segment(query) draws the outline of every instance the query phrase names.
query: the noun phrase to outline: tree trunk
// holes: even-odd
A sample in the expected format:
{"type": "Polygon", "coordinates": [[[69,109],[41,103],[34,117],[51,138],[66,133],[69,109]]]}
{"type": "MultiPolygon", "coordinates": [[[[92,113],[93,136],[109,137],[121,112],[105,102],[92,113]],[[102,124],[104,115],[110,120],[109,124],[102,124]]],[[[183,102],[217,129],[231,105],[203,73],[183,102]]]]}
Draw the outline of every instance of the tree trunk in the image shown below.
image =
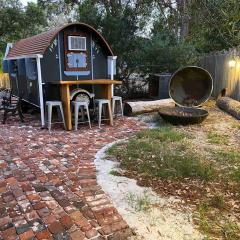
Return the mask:
{"type": "Polygon", "coordinates": [[[233,99],[229,97],[222,97],[218,99],[216,104],[219,108],[233,116],[239,120],[240,120],[240,102],[233,99]]]}
{"type": "Polygon", "coordinates": [[[187,0],[177,0],[177,5],[180,17],[180,37],[183,39],[187,37],[188,36],[189,28],[189,18],[187,6],[188,2],[187,0]]]}
{"type": "Polygon", "coordinates": [[[124,106],[124,115],[129,116],[137,115],[139,114],[151,112],[158,111],[159,108],[169,106],[174,106],[174,102],[173,100],[169,98],[169,99],[158,100],[154,101],[146,101],[130,102],[126,102],[124,106]]]}

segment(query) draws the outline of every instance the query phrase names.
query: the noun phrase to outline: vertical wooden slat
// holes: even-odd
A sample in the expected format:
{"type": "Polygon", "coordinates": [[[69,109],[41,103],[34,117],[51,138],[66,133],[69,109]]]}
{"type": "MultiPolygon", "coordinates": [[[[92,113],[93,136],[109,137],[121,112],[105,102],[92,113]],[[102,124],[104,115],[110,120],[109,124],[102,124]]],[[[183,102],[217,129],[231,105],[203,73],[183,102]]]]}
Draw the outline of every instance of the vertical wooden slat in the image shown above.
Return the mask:
{"type": "Polygon", "coordinates": [[[64,114],[66,125],[66,129],[68,130],[72,130],[71,114],[70,97],[70,92],[69,85],[67,84],[62,84],[61,87],[61,99],[63,106],[64,114]]]}
{"type": "Polygon", "coordinates": [[[228,90],[228,95],[233,98],[239,101],[240,101],[240,60],[238,57],[236,60],[236,56],[240,56],[240,51],[236,49],[232,49],[227,52],[219,52],[211,53],[202,57],[202,58],[199,65],[209,71],[212,76],[214,81],[213,86],[214,86],[213,91],[213,97],[217,97],[221,91],[222,89],[227,88],[228,90]],[[235,67],[231,68],[229,66],[229,61],[233,59],[235,59],[237,62],[235,67]],[[235,54],[232,53],[235,52],[235,54]]]}
{"type": "MultiPolygon", "coordinates": [[[[111,101],[110,102],[112,101],[112,84],[104,84],[106,85],[102,85],[102,97],[111,101]]],[[[113,116],[111,110],[108,117],[110,119],[109,122],[110,125],[113,126],[113,116]]]]}

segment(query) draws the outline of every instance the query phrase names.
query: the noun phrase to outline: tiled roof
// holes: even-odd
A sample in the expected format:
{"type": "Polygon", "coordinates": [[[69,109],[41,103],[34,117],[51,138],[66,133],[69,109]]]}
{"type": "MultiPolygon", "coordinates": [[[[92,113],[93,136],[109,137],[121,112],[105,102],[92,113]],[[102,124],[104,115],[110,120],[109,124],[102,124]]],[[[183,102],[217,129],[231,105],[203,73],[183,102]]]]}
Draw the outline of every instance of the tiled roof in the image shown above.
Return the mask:
{"type": "Polygon", "coordinates": [[[54,39],[57,34],[62,30],[72,25],[76,25],[81,26],[88,29],[90,31],[97,37],[98,37],[100,41],[103,45],[106,50],[108,55],[112,56],[114,55],[110,47],[102,35],[89,25],[82,23],[72,23],[65,25],[37,35],[24,39],[22,39],[16,42],[13,47],[9,52],[7,56],[7,58],[15,58],[23,56],[27,56],[32,55],[41,54],[43,55],[46,50],[51,43],[54,39]]]}

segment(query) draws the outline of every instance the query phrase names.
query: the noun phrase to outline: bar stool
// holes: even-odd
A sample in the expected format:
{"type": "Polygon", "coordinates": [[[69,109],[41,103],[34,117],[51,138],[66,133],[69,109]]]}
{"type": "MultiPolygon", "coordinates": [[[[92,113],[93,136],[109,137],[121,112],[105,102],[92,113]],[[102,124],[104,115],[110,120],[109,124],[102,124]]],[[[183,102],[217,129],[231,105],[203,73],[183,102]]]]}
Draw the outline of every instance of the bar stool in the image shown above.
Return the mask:
{"type": "Polygon", "coordinates": [[[98,106],[98,124],[100,129],[101,125],[101,121],[104,120],[110,120],[112,121],[113,119],[111,107],[111,101],[107,99],[95,99],[95,102],[98,106]],[[104,106],[106,106],[108,108],[109,118],[110,119],[102,119],[102,111],[104,106]]]}
{"type": "Polygon", "coordinates": [[[61,114],[62,120],[64,121],[60,122],[53,122],[56,123],[63,123],[64,125],[65,130],[66,128],[66,127],[64,115],[63,111],[62,102],[60,101],[46,101],[47,113],[48,119],[47,117],[48,128],[49,132],[51,130],[52,120],[52,108],[55,107],[59,107],[61,114]]]}
{"type": "Polygon", "coordinates": [[[72,103],[74,107],[74,118],[75,126],[75,130],[77,130],[78,124],[79,123],[83,123],[88,122],[89,124],[90,129],[91,127],[90,117],[89,113],[88,102],[80,101],[72,101],[72,103]],[[80,122],[78,121],[79,109],[81,109],[82,121],[80,122]],[[88,121],[84,121],[84,109],[86,110],[88,121]]]}
{"type": "Polygon", "coordinates": [[[118,96],[113,96],[112,99],[112,112],[114,116],[115,114],[115,107],[118,100],[119,103],[121,112],[121,116],[123,116],[123,110],[122,97],[118,96]]]}

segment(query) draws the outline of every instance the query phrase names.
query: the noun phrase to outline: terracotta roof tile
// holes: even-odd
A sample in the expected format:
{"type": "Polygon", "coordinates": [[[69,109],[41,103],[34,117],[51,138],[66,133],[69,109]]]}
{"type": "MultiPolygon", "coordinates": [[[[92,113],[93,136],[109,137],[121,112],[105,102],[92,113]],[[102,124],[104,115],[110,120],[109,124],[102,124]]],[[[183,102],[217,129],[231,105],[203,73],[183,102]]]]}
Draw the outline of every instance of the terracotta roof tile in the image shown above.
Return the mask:
{"type": "Polygon", "coordinates": [[[94,28],[86,24],[82,23],[72,23],[65,25],[37,35],[24,39],[22,39],[16,42],[13,47],[9,52],[7,56],[7,58],[12,58],[31,55],[41,54],[43,55],[46,50],[51,43],[54,39],[57,34],[62,30],[72,25],[77,25],[82,26],[93,32],[100,40],[104,46],[107,51],[108,55],[112,56],[114,55],[110,47],[106,41],[101,34],[97,32],[94,28]]]}

